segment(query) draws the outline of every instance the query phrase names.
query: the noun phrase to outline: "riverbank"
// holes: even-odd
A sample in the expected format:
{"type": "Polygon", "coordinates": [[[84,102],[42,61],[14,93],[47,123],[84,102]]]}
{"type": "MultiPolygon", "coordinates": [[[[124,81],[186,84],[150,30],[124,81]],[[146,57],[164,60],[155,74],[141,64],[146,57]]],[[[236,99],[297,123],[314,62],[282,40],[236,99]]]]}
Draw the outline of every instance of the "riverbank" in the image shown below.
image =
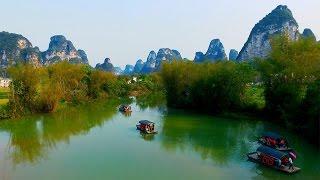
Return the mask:
{"type": "Polygon", "coordinates": [[[81,64],[72,64],[64,61],[45,67],[35,67],[29,64],[18,64],[9,68],[8,71],[11,79],[9,103],[2,106],[0,116],[1,119],[22,117],[29,114],[44,113],[50,113],[55,111],[65,104],[73,104],[75,105],[98,100],[119,97],[127,97],[133,94],[137,96],[153,92],[157,92],[161,87],[161,83],[158,83],[158,77],[154,75],[145,76],[143,75],[133,78],[129,76],[117,76],[110,72],[106,72],[94,69],[87,65],[81,64]]]}

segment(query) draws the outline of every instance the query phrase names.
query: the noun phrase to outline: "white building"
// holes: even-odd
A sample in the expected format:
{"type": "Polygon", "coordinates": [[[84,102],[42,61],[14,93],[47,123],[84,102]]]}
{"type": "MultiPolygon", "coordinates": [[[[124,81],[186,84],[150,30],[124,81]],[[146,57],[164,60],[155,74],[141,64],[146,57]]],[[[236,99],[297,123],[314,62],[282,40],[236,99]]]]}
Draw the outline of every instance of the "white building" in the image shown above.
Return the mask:
{"type": "Polygon", "coordinates": [[[0,78],[0,87],[5,88],[9,87],[11,80],[7,78],[0,78]]]}

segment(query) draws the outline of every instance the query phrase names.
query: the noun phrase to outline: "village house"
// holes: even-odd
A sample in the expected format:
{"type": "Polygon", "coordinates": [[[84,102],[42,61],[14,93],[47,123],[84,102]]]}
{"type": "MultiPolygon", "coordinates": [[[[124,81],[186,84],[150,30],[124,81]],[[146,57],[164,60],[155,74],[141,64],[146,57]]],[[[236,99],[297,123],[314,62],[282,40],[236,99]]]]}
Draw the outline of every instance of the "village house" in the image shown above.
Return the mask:
{"type": "Polygon", "coordinates": [[[5,88],[9,87],[11,80],[7,78],[0,78],[0,86],[1,88],[5,88]]]}

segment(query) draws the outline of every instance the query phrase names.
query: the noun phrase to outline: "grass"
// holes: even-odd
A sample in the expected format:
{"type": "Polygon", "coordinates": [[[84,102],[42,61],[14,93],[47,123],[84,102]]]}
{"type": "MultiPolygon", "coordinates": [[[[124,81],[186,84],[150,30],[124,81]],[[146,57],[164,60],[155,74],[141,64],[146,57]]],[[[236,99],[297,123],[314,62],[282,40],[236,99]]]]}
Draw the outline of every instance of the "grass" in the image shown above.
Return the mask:
{"type": "Polygon", "coordinates": [[[10,89],[8,88],[0,88],[0,106],[3,105],[7,104],[9,100],[8,101],[8,96],[10,89]]]}

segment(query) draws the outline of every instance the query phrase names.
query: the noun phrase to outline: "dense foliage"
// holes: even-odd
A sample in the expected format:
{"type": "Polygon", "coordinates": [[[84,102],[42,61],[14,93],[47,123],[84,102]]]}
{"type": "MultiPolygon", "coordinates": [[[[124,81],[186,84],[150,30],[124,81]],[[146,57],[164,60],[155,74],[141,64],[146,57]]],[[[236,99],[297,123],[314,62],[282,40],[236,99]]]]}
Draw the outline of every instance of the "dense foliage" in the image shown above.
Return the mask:
{"type": "Polygon", "coordinates": [[[12,116],[17,116],[31,112],[50,112],[55,110],[60,101],[75,102],[86,98],[88,89],[85,81],[84,80],[87,75],[84,66],[80,65],[72,65],[66,62],[62,62],[49,67],[41,68],[36,68],[28,64],[21,64],[12,67],[8,69],[12,82],[10,88],[11,88],[11,92],[8,105],[12,116]]]}
{"type": "Polygon", "coordinates": [[[14,116],[18,114],[22,114],[28,111],[30,112],[34,112],[37,100],[39,85],[40,87],[40,81],[41,77],[40,76],[42,72],[40,69],[36,69],[31,65],[27,64],[24,66],[19,65],[14,68],[10,68],[8,71],[12,78],[10,95],[9,100],[10,113],[14,116]]]}
{"type": "Polygon", "coordinates": [[[195,64],[191,62],[185,62],[179,61],[163,65],[161,73],[166,91],[168,104],[169,106],[198,109],[206,110],[212,112],[217,112],[241,109],[246,108],[247,104],[245,95],[246,90],[254,80],[255,74],[254,69],[247,63],[238,64],[233,62],[223,61],[215,63],[211,63],[195,64]]]}
{"type": "Polygon", "coordinates": [[[320,90],[319,86],[320,74],[320,44],[311,39],[302,39],[298,41],[291,41],[285,36],[280,36],[272,39],[272,51],[269,58],[265,60],[258,61],[258,66],[265,88],[265,96],[266,104],[265,108],[269,115],[273,115],[273,119],[278,119],[282,123],[304,132],[303,134],[311,137],[319,142],[319,132],[320,110],[319,98],[320,90]]]}
{"type": "Polygon", "coordinates": [[[121,96],[130,95],[129,88],[121,88],[129,85],[124,79],[116,76],[114,74],[93,69],[85,65],[79,64],[71,64],[67,62],[61,62],[47,67],[37,68],[29,64],[19,64],[8,69],[12,82],[10,86],[9,102],[6,106],[2,106],[0,113],[1,118],[15,117],[30,113],[43,112],[51,112],[56,110],[59,105],[66,103],[73,104],[77,104],[99,98],[104,98],[110,96],[121,96]]]}
{"type": "Polygon", "coordinates": [[[40,112],[51,112],[56,110],[59,105],[67,103],[72,104],[77,104],[99,98],[105,98],[109,96],[117,97],[128,96],[135,92],[135,94],[140,94],[153,91],[157,88],[160,88],[153,81],[157,80],[156,75],[133,79],[133,77],[125,76],[116,76],[112,73],[96,70],[88,66],[81,64],[71,64],[67,62],[60,62],[50,66],[38,68],[28,64],[20,64],[10,67],[8,71],[12,80],[10,87],[9,103],[5,106],[1,107],[0,115],[3,118],[20,116],[24,114],[40,112]]]}

